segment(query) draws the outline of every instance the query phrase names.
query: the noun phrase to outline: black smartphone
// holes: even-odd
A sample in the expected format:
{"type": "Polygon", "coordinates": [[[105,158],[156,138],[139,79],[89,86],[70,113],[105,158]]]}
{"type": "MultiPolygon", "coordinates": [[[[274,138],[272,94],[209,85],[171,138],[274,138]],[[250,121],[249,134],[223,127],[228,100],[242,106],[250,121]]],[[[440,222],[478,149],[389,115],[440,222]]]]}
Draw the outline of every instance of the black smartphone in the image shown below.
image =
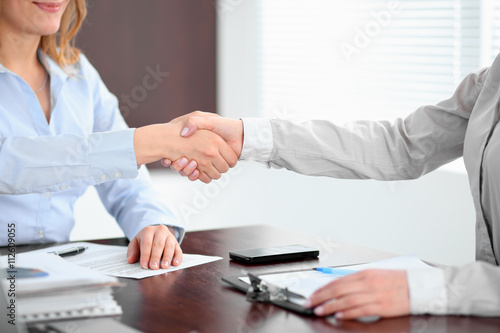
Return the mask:
{"type": "Polygon", "coordinates": [[[289,245],[285,246],[281,246],[265,248],[252,249],[233,251],[229,252],[230,258],[239,262],[249,264],[262,263],[277,262],[313,258],[317,258],[319,255],[319,250],[302,245],[289,245]]]}

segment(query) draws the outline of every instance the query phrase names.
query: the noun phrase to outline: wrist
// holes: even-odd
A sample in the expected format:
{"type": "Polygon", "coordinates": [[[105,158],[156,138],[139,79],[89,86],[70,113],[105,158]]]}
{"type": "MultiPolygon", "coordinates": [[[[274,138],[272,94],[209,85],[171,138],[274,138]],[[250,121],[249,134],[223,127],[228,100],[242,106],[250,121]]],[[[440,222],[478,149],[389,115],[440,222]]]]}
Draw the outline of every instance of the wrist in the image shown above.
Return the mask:
{"type": "Polygon", "coordinates": [[[167,157],[168,143],[167,134],[169,131],[168,124],[155,124],[137,128],[134,133],[134,148],[136,156],[137,164],[140,165],[154,162],[162,158],[167,157]]]}

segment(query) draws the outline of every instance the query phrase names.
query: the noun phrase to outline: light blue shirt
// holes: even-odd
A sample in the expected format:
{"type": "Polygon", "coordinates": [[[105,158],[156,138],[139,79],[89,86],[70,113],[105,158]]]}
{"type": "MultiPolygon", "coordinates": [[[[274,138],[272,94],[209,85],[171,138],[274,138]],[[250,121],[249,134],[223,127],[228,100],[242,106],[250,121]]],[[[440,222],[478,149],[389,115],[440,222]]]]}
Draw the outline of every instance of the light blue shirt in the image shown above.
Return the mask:
{"type": "MultiPolygon", "coordinates": [[[[23,244],[67,241],[74,224],[74,203],[89,186],[95,186],[104,205],[110,214],[115,217],[127,237],[131,239],[144,227],[154,224],[178,225],[178,221],[168,208],[159,198],[159,194],[153,190],[146,167],[137,168],[133,142],[134,129],[129,129],[119,111],[117,98],[108,90],[95,69],[82,54],[79,62],[71,68],[71,76],[66,73],[51,59],[47,57],[46,65],[50,78],[52,116],[48,123],[34,91],[23,79],[0,64],[0,247],[8,244],[8,225],[15,224],[15,241],[17,245],[23,244]]],[[[182,228],[176,227],[176,236],[180,242],[185,232],[182,228]]]]}

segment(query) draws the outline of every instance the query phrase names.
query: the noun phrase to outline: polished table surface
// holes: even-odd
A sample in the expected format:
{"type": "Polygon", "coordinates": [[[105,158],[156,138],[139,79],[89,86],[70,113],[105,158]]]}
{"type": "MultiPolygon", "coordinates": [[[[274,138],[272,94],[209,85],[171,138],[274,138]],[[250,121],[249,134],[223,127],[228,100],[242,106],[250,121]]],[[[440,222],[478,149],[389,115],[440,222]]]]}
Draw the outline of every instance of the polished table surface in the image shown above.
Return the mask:
{"type": "MultiPolygon", "coordinates": [[[[337,322],[333,319],[302,316],[269,304],[247,302],[243,293],[233,289],[221,281],[221,276],[244,275],[248,272],[258,273],[265,272],[275,272],[309,268],[328,265],[333,266],[367,262],[394,257],[393,254],[335,242],[328,238],[312,238],[303,236],[299,233],[264,225],[193,232],[188,232],[182,244],[183,252],[188,253],[221,256],[224,260],[139,280],[119,278],[127,286],[115,289],[114,296],[123,309],[123,314],[119,319],[124,323],[145,332],[243,332],[419,332],[500,332],[500,318],[480,318],[457,316],[409,316],[391,319],[384,319],[371,323],[352,321],[337,322]],[[228,251],[242,249],[284,245],[301,244],[319,248],[321,253],[319,259],[268,265],[243,265],[229,260],[228,251]]],[[[94,241],[103,244],[126,245],[126,240],[121,239],[94,241]]],[[[41,248],[39,245],[17,246],[17,252],[41,248]]],[[[5,255],[4,247],[0,252],[5,255]]]]}

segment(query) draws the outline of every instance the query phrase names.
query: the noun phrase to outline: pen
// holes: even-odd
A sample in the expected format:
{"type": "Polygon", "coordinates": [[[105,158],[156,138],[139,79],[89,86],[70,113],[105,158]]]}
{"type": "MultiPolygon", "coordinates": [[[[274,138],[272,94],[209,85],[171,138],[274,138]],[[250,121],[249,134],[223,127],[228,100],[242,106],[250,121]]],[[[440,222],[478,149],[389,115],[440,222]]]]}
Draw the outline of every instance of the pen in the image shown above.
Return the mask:
{"type": "Polygon", "coordinates": [[[88,247],[84,247],[81,246],[77,247],[73,247],[69,248],[59,251],[53,251],[48,253],[51,253],[61,256],[61,257],[68,256],[76,255],[85,251],[88,247]]]}
{"type": "Polygon", "coordinates": [[[339,276],[345,276],[356,272],[358,271],[344,269],[340,269],[325,267],[317,267],[319,268],[314,268],[314,270],[327,274],[333,274],[339,276]]]}

